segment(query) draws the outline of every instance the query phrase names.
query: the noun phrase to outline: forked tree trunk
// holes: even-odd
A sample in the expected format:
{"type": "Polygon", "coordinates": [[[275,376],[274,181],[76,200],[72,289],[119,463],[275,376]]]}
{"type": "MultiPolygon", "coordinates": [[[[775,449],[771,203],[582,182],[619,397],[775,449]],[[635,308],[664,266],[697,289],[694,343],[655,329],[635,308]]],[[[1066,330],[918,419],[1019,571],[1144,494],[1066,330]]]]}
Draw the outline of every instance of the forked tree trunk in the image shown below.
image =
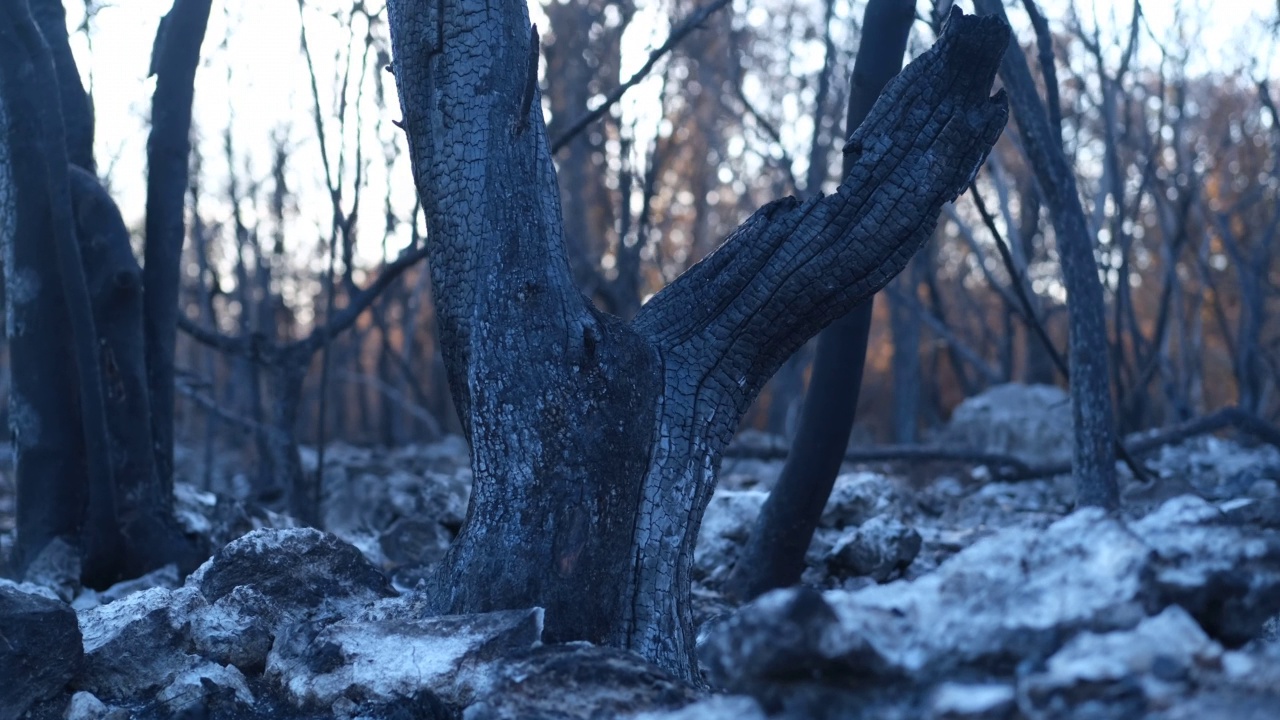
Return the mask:
{"type": "Polygon", "coordinates": [[[689,592],[692,555],[703,511],[713,489],[722,451],[759,387],[800,344],[889,281],[931,234],[941,205],[959,194],[1002,130],[1008,113],[1003,95],[988,96],[1009,33],[1003,21],[954,15],[940,43],[902,72],[852,140],[858,160],[836,194],[802,203],[790,198],[770,203],[751,216],[713,253],[648,302],[630,325],[595,311],[574,285],[566,258],[557,185],[545,135],[525,5],[496,0],[402,0],[390,3],[394,64],[417,189],[429,220],[430,261],[447,374],[472,452],[474,486],[466,523],[427,591],[431,611],[470,612],[537,605],[546,609],[545,637],[550,641],[585,640],[630,648],[686,679],[695,677],[689,592]]]}

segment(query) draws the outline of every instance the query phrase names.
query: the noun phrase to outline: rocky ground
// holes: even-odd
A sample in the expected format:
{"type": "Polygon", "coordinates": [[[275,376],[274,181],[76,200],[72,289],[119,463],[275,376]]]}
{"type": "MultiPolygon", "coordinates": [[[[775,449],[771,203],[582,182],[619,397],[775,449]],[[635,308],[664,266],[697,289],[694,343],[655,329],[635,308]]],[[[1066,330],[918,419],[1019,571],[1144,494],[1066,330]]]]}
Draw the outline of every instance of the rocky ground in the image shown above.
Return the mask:
{"type": "MultiPolygon", "coordinates": [[[[238,503],[234,476],[217,480],[222,497],[182,485],[178,501],[186,527],[227,544],[189,579],[168,569],[97,594],[49,571],[0,584],[0,717],[117,718],[712,718],[946,718],[1277,718],[1280,710],[1280,449],[1202,436],[1146,458],[1155,478],[1145,485],[1125,477],[1125,507],[1114,517],[1089,509],[1073,512],[1068,478],[999,482],[982,468],[898,463],[850,468],[839,479],[810,550],[804,588],[773,592],[739,609],[719,592],[782,462],[726,458],[694,561],[700,659],[710,690],[689,688],[628,653],[583,644],[542,645],[540,609],[430,619],[418,610],[413,587],[447,548],[465,513],[471,477],[462,441],[384,451],[337,447],[326,452],[324,524],[329,533],[294,527],[290,519],[238,503]]],[[[999,388],[963,406],[938,443],[1018,455],[1036,465],[1069,455],[1069,420],[1064,398],[1052,389],[999,388]]],[[[0,482],[0,550],[12,526],[12,493],[0,482]]],[[[776,444],[777,439],[745,435],[742,447],[776,444]]]]}

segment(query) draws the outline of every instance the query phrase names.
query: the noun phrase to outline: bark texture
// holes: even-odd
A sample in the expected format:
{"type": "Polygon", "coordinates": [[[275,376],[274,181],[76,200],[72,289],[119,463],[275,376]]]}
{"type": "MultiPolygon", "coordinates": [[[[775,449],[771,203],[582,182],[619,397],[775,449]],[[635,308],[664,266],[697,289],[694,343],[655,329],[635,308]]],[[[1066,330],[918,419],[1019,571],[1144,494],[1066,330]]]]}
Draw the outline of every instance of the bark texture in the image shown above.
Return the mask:
{"type": "MultiPolygon", "coordinates": [[[[0,235],[6,254],[5,277],[19,289],[9,294],[11,368],[14,393],[11,415],[18,491],[16,564],[23,569],[58,537],[81,551],[81,580],[92,587],[103,587],[174,561],[187,571],[208,555],[183,536],[172,515],[172,485],[157,475],[143,331],[143,282],[120,211],[92,172],[93,117],[67,43],[64,12],[57,0],[21,0],[0,6],[0,149],[6,166],[0,194],[0,235]]],[[[168,122],[174,102],[158,102],[152,119],[182,140],[172,161],[181,173],[153,175],[150,184],[165,183],[177,211],[176,244],[180,250],[192,76],[199,44],[198,38],[187,62],[185,121],[168,122]]],[[[170,316],[176,315],[177,260],[171,266],[170,316]]],[[[210,2],[203,0],[203,13],[192,19],[202,33],[210,2]]],[[[172,360],[170,356],[168,399],[172,401],[172,360]]],[[[168,94],[183,97],[170,78],[168,94]]],[[[202,0],[178,0],[187,7],[202,0]]]]}
{"type": "Polygon", "coordinates": [[[940,206],[961,192],[1004,126],[1008,112],[1003,95],[988,96],[998,62],[1008,42],[1007,26],[996,20],[955,16],[942,40],[896,79],[853,137],[858,159],[836,193],[809,201],[778,200],[758,210],[714,252],[646,304],[630,325],[595,311],[572,282],[565,251],[556,181],[536,91],[530,103],[529,23],[523,3],[474,0],[400,0],[389,4],[396,75],[417,189],[428,218],[430,261],[446,369],[471,450],[475,484],[466,522],[428,591],[430,610],[465,612],[540,605],[546,609],[546,636],[553,641],[583,639],[632,649],[686,679],[696,678],[689,594],[692,551],[724,448],[751,400],[771,374],[800,344],[888,282],[933,231],[940,206]]]}
{"type": "Polygon", "coordinates": [[[95,171],[95,163],[93,154],[94,120],[92,103],[82,84],[70,47],[66,24],[66,15],[62,0],[30,0],[31,13],[48,47],[56,72],[59,100],[62,110],[68,159],[70,163],[91,173],[95,171]]]}

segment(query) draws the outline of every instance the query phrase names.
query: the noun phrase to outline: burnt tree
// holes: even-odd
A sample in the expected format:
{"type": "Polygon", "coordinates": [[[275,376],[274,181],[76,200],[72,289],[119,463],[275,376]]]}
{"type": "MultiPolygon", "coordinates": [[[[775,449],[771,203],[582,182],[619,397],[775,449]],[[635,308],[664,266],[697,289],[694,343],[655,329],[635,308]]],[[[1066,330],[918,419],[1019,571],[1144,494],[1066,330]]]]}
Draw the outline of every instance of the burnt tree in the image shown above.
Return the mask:
{"type": "MultiPolygon", "coordinates": [[[[1117,440],[1109,375],[1105,305],[1094,252],[1094,241],[1081,205],[1074,173],[1067,159],[1057,130],[1049,118],[1020,45],[1013,39],[1000,67],[1001,78],[1009,90],[1020,136],[1052,220],[1068,298],[1070,387],[1074,435],[1072,473],[1076,486],[1078,504],[1114,509],[1120,503],[1115,468],[1117,440]]],[[[1000,0],[976,0],[976,9],[1002,19],[1006,16],[1000,0]]],[[[1057,86],[1047,83],[1055,94],[1057,86]]]]}
{"type": "MultiPolygon", "coordinates": [[[[143,274],[131,251],[129,235],[116,205],[93,173],[93,114],[69,48],[61,0],[15,0],[0,7],[0,244],[4,250],[13,394],[9,405],[17,490],[17,538],[14,565],[22,571],[48,552],[71,552],[80,560],[82,582],[100,587],[171,562],[190,570],[208,554],[181,533],[172,515],[171,431],[156,432],[154,427],[172,424],[172,396],[149,392],[144,318],[154,306],[170,326],[177,310],[177,261],[150,269],[169,272],[163,283],[143,274]]],[[[153,67],[158,74],[149,157],[148,248],[163,242],[180,254],[192,84],[211,0],[177,0],[157,44],[153,67]]],[[[167,377],[172,386],[172,343],[168,344],[167,377]]]]}
{"type": "Polygon", "coordinates": [[[835,194],[802,202],[786,197],[754,212],[719,248],[650,300],[630,324],[596,311],[574,284],[566,256],[558,189],[542,116],[525,4],[477,0],[399,0],[389,3],[395,72],[415,181],[430,227],[429,256],[448,380],[472,451],[474,487],[465,525],[426,590],[429,611],[470,612],[537,605],[546,609],[546,640],[583,640],[629,648],[683,677],[695,678],[690,590],[692,552],[724,449],[753,397],[778,366],[807,339],[885,285],[931,235],[941,206],[964,189],[1004,126],[1008,114],[1004,94],[989,95],[1009,34],[1002,20],[953,15],[941,40],[893,81],[852,139],[859,156],[835,194]]]}

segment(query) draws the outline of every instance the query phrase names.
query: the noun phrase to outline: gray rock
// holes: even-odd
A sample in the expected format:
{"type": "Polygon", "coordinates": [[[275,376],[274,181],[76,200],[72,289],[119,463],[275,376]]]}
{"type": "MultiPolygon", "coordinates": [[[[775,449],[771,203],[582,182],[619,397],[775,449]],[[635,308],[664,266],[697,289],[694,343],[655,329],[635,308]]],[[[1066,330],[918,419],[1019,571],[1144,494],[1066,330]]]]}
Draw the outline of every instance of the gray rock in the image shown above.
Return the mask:
{"type": "Polygon", "coordinates": [[[439,523],[431,520],[421,520],[413,518],[399,518],[379,536],[379,543],[382,554],[390,566],[396,567],[411,564],[434,564],[443,558],[453,540],[453,533],[439,523]]]}
{"type": "Polygon", "coordinates": [[[180,527],[189,535],[208,539],[209,547],[218,548],[252,531],[266,529],[285,529],[299,527],[298,523],[291,517],[271,511],[258,504],[201,490],[185,483],[175,483],[174,494],[174,513],[180,527]]]}
{"type": "Polygon", "coordinates": [[[327,711],[342,697],[357,697],[369,702],[387,702],[426,690],[446,703],[460,707],[469,704],[493,682],[493,665],[507,653],[532,647],[541,639],[542,609],[425,618],[411,601],[399,598],[379,601],[352,616],[329,622],[305,623],[289,627],[274,643],[266,663],[266,676],[281,686],[298,706],[327,711]]]}
{"type": "Polygon", "coordinates": [[[368,602],[395,594],[384,576],[365,559],[356,548],[332,535],[309,528],[280,530],[256,530],[228,544],[189,578],[188,585],[195,583],[206,600],[212,604],[239,587],[249,587],[269,598],[282,610],[308,611],[336,601],[368,602]]]}
{"type": "MultiPolygon", "coordinates": [[[[830,707],[897,707],[904,717],[964,715],[969,710],[954,698],[978,693],[970,687],[938,685],[970,678],[1012,686],[1018,677],[1018,712],[1038,717],[1135,717],[1167,706],[1203,685],[1243,686],[1245,676],[1267,676],[1260,668],[1280,666],[1280,650],[1250,654],[1224,653],[1222,646],[1258,636],[1280,602],[1280,546],[1273,531],[1240,522],[1249,515],[1233,504],[1234,517],[1198,497],[1173,498],[1144,519],[1127,522],[1087,508],[1046,526],[1011,527],[978,540],[923,577],[846,592],[797,589],[771,592],[708,628],[698,653],[711,680],[729,689],[771,699],[806,698],[806,711],[830,707]],[[917,696],[933,686],[930,704],[918,708],[883,700],[894,686],[901,697],[917,696]]],[[[999,703],[972,713],[1011,714],[1004,689],[999,703]]],[[[1274,687],[1266,684],[1248,692],[1275,695],[1274,687]]]]}
{"type": "Polygon", "coordinates": [[[904,516],[913,505],[908,493],[894,480],[880,473],[868,472],[854,472],[838,476],[819,523],[822,528],[843,528],[859,526],[871,519],[886,514],[904,516]]]}
{"type": "Polygon", "coordinates": [[[771,681],[783,682],[817,675],[827,670],[850,664],[842,655],[854,656],[854,651],[841,629],[835,612],[819,592],[805,587],[767,592],[732,616],[708,624],[698,647],[700,669],[716,684],[731,691],[750,693],[760,689],[759,684],[771,681]],[[845,641],[839,647],[831,641],[845,641]]]}
{"type": "Polygon", "coordinates": [[[83,653],[80,634],[74,613],[68,605],[41,592],[28,592],[23,585],[0,579],[0,720],[12,720],[20,717],[37,704],[63,694],[80,664],[83,653]]]}
{"type": "Polygon", "coordinates": [[[1266,643],[1250,650],[1230,651],[1224,652],[1222,658],[1222,685],[1232,685],[1245,692],[1259,694],[1280,694],[1280,644],[1266,643]]]}
{"type": "Polygon", "coordinates": [[[1169,709],[1156,711],[1146,715],[1147,720],[1275,720],[1277,703],[1280,699],[1274,696],[1268,697],[1253,697],[1237,695],[1229,692],[1221,693],[1210,691],[1190,698],[1169,709]]]}
{"type": "Polygon", "coordinates": [[[206,603],[195,588],[186,587],[176,591],[155,588],[131,595],[109,604],[95,607],[79,614],[79,626],[83,637],[85,658],[82,671],[75,678],[74,688],[88,691],[105,701],[123,701],[149,695],[172,682],[177,676],[205,662],[192,652],[188,638],[190,615],[206,603]]]}
{"type": "Polygon", "coordinates": [[[689,705],[698,698],[693,689],[651,664],[628,652],[581,643],[541,647],[501,663],[496,681],[482,699],[467,708],[463,715],[465,720],[524,720],[530,718],[553,718],[567,720],[623,717],[632,713],[676,709],[689,705]]]}
{"type": "Polygon", "coordinates": [[[1019,691],[1033,708],[1076,707],[1096,698],[1114,696],[1116,689],[1140,688],[1146,708],[1167,708],[1185,693],[1185,686],[1221,665],[1223,648],[1206,635],[1197,623],[1179,606],[1169,606],[1159,614],[1145,619],[1131,630],[1102,633],[1080,633],[1047,660],[1045,672],[1032,674],[1021,681],[1019,691]]]}
{"type": "MultiPolygon", "coordinates": [[[[469,455],[462,438],[452,437],[445,442],[422,446],[407,446],[390,452],[335,444],[326,449],[322,510],[325,528],[343,537],[347,533],[380,533],[398,518],[406,517],[438,523],[453,532],[457,530],[465,516],[470,490],[469,455]]],[[[314,465],[314,454],[304,453],[304,465],[314,465]]]]}
{"type": "MultiPolygon", "coordinates": [[[[373,564],[393,574],[402,568],[411,567],[410,575],[437,562],[450,545],[465,517],[472,482],[465,441],[451,437],[440,443],[386,450],[336,445],[326,449],[322,510],[324,528],[360,549],[373,564]]],[[[304,453],[304,465],[315,462],[314,453],[304,453]]]]}
{"type": "Polygon", "coordinates": [[[1011,658],[1045,657],[1056,649],[1063,633],[1083,629],[1099,630],[1132,627],[1144,616],[1141,573],[1148,567],[1149,549],[1117,521],[1094,509],[1080,511],[1041,531],[1014,529],[981,540],[944,563],[936,572],[910,582],[900,581],[851,593],[832,591],[821,597],[792,589],[764,596],[709,633],[703,652],[714,679],[731,689],[745,688],[780,671],[789,674],[798,668],[835,669],[861,674],[869,681],[931,677],[959,667],[998,664],[1011,658]]]}
{"type": "Polygon", "coordinates": [[[1007,657],[1042,657],[1055,650],[1063,632],[1131,627],[1144,616],[1141,573],[1146,569],[1149,551],[1121,523],[1092,508],[1070,515],[1043,530],[1013,529],[982,539],[946,562],[933,573],[911,582],[872,587],[855,594],[828,593],[828,598],[854,647],[866,642],[898,673],[907,676],[931,674],[959,667],[998,664],[1007,657]],[[885,624],[886,615],[896,620],[885,624]]]}
{"type": "Polygon", "coordinates": [[[253,587],[244,586],[235,588],[191,618],[191,637],[198,654],[216,663],[233,665],[245,673],[260,674],[265,666],[267,657],[274,639],[277,626],[287,614],[272,600],[253,587]]]}
{"type": "Polygon", "coordinates": [[[261,673],[267,662],[267,655],[281,629],[300,622],[329,622],[336,617],[354,613],[377,600],[394,594],[384,577],[355,548],[332,535],[306,528],[300,529],[254,531],[229,544],[188,578],[187,586],[198,588],[207,605],[190,621],[196,649],[213,662],[235,666],[245,673],[261,673]]]}
{"type": "Polygon", "coordinates": [[[835,545],[826,559],[827,564],[833,575],[868,576],[878,582],[884,582],[902,573],[918,555],[922,545],[922,539],[920,533],[896,519],[884,516],[876,516],[866,521],[859,527],[846,533],[835,545]]]}
{"type": "Polygon", "coordinates": [[[944,445],[980,451],[1009,454],[1036,465],[1070,461],[1072,446],[1072,425],[1069,398],[1063,390],[1055,386],[1039,385],[1004,384],[991,387],[979,395],[966,399],[956,408],[948,425],[938,439],[944,445]]]}
{"type": "Polygon", "coordinates": [[[76,688],[90,691],[104,700],[147,704],[163,714],[242,707],[254,703],[246,676],[261,676],[270,650],[280,637],[294,637],[312,627],[324,627],[392,594],[385,580],[356,549],[333,536],[310,529],[256,530],[232,542],[188,578],[184,586],[175,590],[152,588],[79,613],[85,653],[84,670],[75,679],[76,688]]]}
{"type": "Polygon", "coordinates": [[[108,706],[91,693],[82,691],[73,694],[65,714],[65,720],[129,720],[129,712],[123,708],[108,706]]]}
{"type": "Polygon", "coordinates": [[[1157,482],[1179,481],[1188,485],[1196,493],[1215,500],[1250,496],[1264,498],[1271,495],[1280,479],[1280,449],[1264,444],[1249,449],[1231,440],[1210,436],[1203,436],[1190,439],[1177,445],[1162,447],[1150,464],[1158,477],[1157,482]]]}
{"type": "MultiPolygon", "coordinates": [[[[1165,600],[1184,606],[1211,636],[1230,646],[1237,646],[1261,635],[1266,622],[1280,611],[1280,532],[1239,524],[1215,505],[1196,496],[1186,495],[1168,501],[1154,512],[1130,524],[1130,528],[1156,555],[1151,585],[1165,600]]],[[[1246,508],[1241,506],[1235,510],[1238,516],[1247,517],[1246,508]]]]}
{"type": "Polygon", "coordinates": [[[255,700],[245,678],[235,667],[206,662],[189,668],[178,674],[156,695],[156,704],[171,716],[187,711],[199,708],[207,709],[210,705],[229,704],[252,708],[255,700]]]}
{"type": "Polygon", "coordinates": [[[28,565],[23,578],[25,582],[46,587],[53,591],[58,598],[66,602],[71,602],[80,589],[81,563],[79,551],[61,538],[56,538],[41,550],[34,560],[28,565]]]}
{"type": "Polygon", "coordinates": [[[739,554],[755,523],[761,508],[768,494],[761,491],[716,490],[711,499],[699,530],[699,538],[694,552],[693,573],[695,578],[706,583],[721,583],[727,578],[738,558],[739,554]]]}
{"type": "Polygon", "coordinates": [[[716,695],[675,710],[642,712],[628,717],[632,720],[765,720],[766,716],[764,711],[756,700],[748,696],[740,695],[716,695]]]}

